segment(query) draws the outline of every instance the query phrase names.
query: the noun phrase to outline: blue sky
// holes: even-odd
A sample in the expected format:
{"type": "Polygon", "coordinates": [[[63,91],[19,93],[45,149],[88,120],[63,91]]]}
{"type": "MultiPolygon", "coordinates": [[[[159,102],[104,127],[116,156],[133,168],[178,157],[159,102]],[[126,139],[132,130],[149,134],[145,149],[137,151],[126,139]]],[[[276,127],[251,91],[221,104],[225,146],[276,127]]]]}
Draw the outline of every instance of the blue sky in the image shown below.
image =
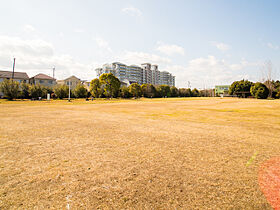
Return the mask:
{"type": "Polygon", "coordinates": [[[254,81],[262,80],[263,64],[268,60],[272,61],[275,79],[279,79],[280,29],[279,1],[241,0],[152,0],[104,0],[100,1],[90,0],[79,1],[75,0],[12,0],[8,1],[2,0],[1,4],[0,25],[0,70],[12,70],[12,56],[16,57],[16,71],[26,71],[30,77],[38,73],[51,74],[51,67],[56,66],[56,77],[60,80],[73,74],[83,79],[91,80],[96,77],[94,69],[105,63],[117,61],[139,65],[145,62],[149,62],[159,65],[159,70],[167,70],[176,76],[176,87],[186,87],[189,80],[192,86],[197,88],[212,87],[216,84],[229,84],[235,80],[244,78],[254,81]]]}

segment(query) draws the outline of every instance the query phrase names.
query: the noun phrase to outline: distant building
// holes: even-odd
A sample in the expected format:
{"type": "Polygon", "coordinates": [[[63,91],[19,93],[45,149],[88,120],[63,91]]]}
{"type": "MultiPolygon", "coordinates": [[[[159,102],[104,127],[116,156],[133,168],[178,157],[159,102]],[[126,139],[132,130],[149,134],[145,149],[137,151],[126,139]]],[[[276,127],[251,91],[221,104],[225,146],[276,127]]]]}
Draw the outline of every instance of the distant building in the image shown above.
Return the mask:
{"type": "MultiPolygon", "coordinates": [[[[22,72],[14,72],[14,80],[20,82],[29,83],[29,78],[27,74],[28,73],[22,72]]],[[[13,72],[11,71],[0,71],[0,82],[1,82],[6,79],[12,79],[13,72]]]]}
{"type": "Polygon", "coordinates": [[[70,89],[75,89],[77,85],[82,83],[82,80],[81,80],[75,76],[71,76],[63,80],[57,80],[57,84],[61,85],[65,85],[64,84],[68,86],[70,85],[70,89]]]}
{"type": "Polygon", "coordinates": [[[230,85],[216,85],[215,88],[215,96],[221,96],[221,95],[225,96],[229,96],[229,89],[230,85]]]}
{"type": "Polygon", "coordinates": [[[170,73],[165,71],[161,72],[158,70],[158,66],[156,65],[152,65],[148,63],[141,64],[141,67],[140,67],[136,65],[132,65],[128,66],[124,64],[117,62],[115,62],[111,64],[104,64],[102,68],[97,68],[96,71],[98,77],[99,77],[104,73],[111,73],[117,77],[121,82],[130,84],[135,83],[137,83],[141,85],[143,84],[164,85],[175,86],[175,76],[174,76],[170,73]]]}
{"type": "Polygon", "coordinates": [[[41,73],[36,75],[35,76],[30,78],[30,84],[36,84],[34,85],[38,84],[44,86],[51,87],[55,85],[56,85],[56,79],[47,75],[41,73]]]}
{"type": "MultiPolygon", "coordinates": [[[[28,73],[22,72],[14,72],[14,77],[13,76],[13,72],[11,71],[0,71],[0,83],[6,79],[9,79],[7,80],[14,78],[14,82],[15,81],[26,83],[29,83],[29,78],[27,74],[28,73]]],[[[4,95],[2,94],[4,93],[0,92],[0,98],[4,95]]]]}

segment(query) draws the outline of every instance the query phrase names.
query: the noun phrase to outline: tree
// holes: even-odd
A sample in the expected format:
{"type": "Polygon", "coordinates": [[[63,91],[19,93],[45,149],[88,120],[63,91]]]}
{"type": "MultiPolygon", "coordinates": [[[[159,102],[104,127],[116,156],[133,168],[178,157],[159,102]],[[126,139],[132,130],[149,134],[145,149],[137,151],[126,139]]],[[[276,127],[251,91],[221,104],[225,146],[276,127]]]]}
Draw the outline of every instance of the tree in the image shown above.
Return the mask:
{"type": "Polygon", "coordinates": [[[85,89],[84,85],[80,84],[78,84],[75,88],[73,92],[75,97],[78,98],[86,98],[87,96],[87,92],[88,92],[86,88],[85,89]]]}
{"type": "Polygon", "coordinates": [[[20,87],[19,82],[13,80],[9,80],[5,79],[4,81],[0,83],[0,91],[3,92],[4,96],[5,97],[6,97],[10,100],[11,100],[15,99],[19,97],[21,93],[20,91],[20,87]]]}
{"type": "Polygon", "coordinates": [[[90,83],[90,89],[91,95],[95,98],[100,98],[102,94],[102,89],[101,91],[100,83],[99,79],[93,79],[90,83]]]}
{"type": "Polygon", "coordinates": [[[178,97],[179,95],[179,91],[176,87],[172,86],[170,89],[171,97],[178,97]]]}
{"type": "Polygon", "coordinates": [[[124,86],[120,88],[120,97],[125,98],[130,98],[131,96],[129,89],[127,86],[124,86]]]}
{"type": "Polygon", "coordinates": [[[41,85],[38,84],[34,85],[36,84],[32,84],[31,86],[30,84],[29,93],[31,98],[38,98],[43,96],[43,89],[41,85]]]}
{"type": "Polygon", "coordinates": [[[137,98],[141,96],[142,94],[141,86],[137,83],[134,83],[129,86],[129,90],[130,94],[134,97],[138,97],[137,98]]]}
{"type": "Polygon", "coordinates": [[[117,97],[120,87],[121,83],[118,78],[117,78],[111,73],[105,73],[101,75],[99,79],[100,80],[101,88],[105,89],[104,90],[104,93],[106,97],[117,97]]]}
{"type": "Polygon", "coordinates": [[[141,87],[142,92],[143,96],[148,98],[152,98],[156,97],[156,88],[151,84],[143,84],[141,87]]]}
{"type": "Polygon", "coordinates": [[[274,90],[273,79],[273,75],[274,75],[272,62],[269,60],[265,62],[262,68],[263,77],[263,81],[267,88],[268,88],[269,92],[268,98],[269,96],[271,99],[274,90]]]}
{"type": "Polygon", "coordinates": [[[271,89],[271,96],[272,98],[276,98],[276,96],[278,92],[280,89],[280,82],[279,80],[275,81],[274,80],[270,81],[268,80],[263,83],[269,90],[269,86],[271,89]]]}
{"type": "Polygon", "coordinates": [[[280,89],[276,95],[276,98],[280,99],[280,89]]]}
{"type": "Polygon", "coordinates": [[[20,85],[21,94],[21,98],[27,99],[31,97],[30,96],[29,91],[30,93],[29,88],[30,90],[30,85],[26,83],[23,83],[23,81],[20,85]]]}
{"type": "Polygon", "coordinates": [[[54,91],[52,87],[42,86],[42,92],[43,90],[42,97],[45,98],[47,97],[47,94],[53,95],[51,94],[55,92],[54,91]]]}
{"type": "Polygon", "coordinates": [[[179,88],[179,96],[182,97],[191,97],[191,89],[189,88],[179,88]]]}
{"type": "Polygon", "coordinates": [[[166,85],[159,85],[159,87],[158,85],[156,89],[158,93],[159,98],[160,97],[170,97],[171,95],[170,86],[166,85]]]}
{"type": "Polygon", "coordinates": [[[68,86],[64,84],[65,85],[59,85],[54,88],[54,92],[57,98],[58,97],[60,99],[66,98],[68,96],[69,92],[69,88],[68,86]]]}
{"type": "Polygon", "coordinates": [[[263,84],[259,82],[258,82],[253,85],[251,87],[250,91],[252,95],[256,98],[261,99],[266,99],[268,97],[269,93],[269,89],[263,84]]]}
{"type": "Polygon", "coordinates": [[[230,87],[229,90],[229,95],[236,95],[241,96],[243,94],[245,95],[246,93],[250,95],[250,89],[253,84],[253,83],[247,80],[243,80],[245,79],[242,80],[233,82],[230,87]]]}
{"type": "Polygon", "coordinates": [[[191,91],[191,96],[194,97],[199,97],[200,95],[199,91],[195,88],[191,91]]]}

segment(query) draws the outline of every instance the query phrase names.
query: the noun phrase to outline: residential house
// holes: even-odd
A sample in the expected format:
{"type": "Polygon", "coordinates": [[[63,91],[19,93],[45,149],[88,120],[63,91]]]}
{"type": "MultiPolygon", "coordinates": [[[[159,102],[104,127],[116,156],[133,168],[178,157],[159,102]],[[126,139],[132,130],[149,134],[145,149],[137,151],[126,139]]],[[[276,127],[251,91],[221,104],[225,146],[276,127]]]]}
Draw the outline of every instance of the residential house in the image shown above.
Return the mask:
{"type": "Polygon", "coordinates": [[[39,74],[38,74],[30,78],[30,84],[36,84],[34,85],[38,84],[44,86],[51,87],[55,85],[56,85],[56,79],[47,75],[41,73],[39,74]]]}
{"type": "MultiPolygon", "coordinates": [[[[27,74],[28,73],[22,72],[14,72],[14,76],[13,76],[13,72],[11,71],[0,71],[0,83],[6,79],[11,79],[13,78],[15,82],[16,81],[25,83],[28,83],[29,82],[29,78],[27,74]]],[[[1,93],[0,91],[0,97],[4,96],[3,95],[2,91],[1,93]]]]}
{"type": "Polygon", "coordinates": [[[70,76],[70,77],[63,80],[57,80],[57,84],[61,85],[65,85],[64,84],[68,86],[70,85],[70,89],[75,89],[75,88],[77,85],[82,83],[81,79],[80,79],[75,76],[70,76]]]}
{"type": "Polygon", "coordinates": [[[13,72],[11,71],[0,71],[0,82],[1,82],[6,79],[10,79],[14,78],[14,80],[20,82],[28,83],[29,82],[29,78],[27,74],[28,73],[22,72],[14,72],[14,77],[13,76],[13,72]]]}

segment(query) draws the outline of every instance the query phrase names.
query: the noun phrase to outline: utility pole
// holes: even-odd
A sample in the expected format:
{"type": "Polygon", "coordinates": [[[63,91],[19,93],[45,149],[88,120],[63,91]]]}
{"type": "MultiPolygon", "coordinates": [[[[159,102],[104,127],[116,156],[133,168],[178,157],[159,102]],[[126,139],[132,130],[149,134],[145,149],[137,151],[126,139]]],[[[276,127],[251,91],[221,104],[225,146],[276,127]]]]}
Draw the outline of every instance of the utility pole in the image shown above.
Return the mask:
{"type": "Polygon", "coordinates": [[[55,67],[53,67],[53,79],[55,76],[55,67]]]}
{"type": "Polygon", "coordinates": [[[12,79],[14,79],[14,74],[15,66],[15,62],[16,58],[14,58],[13,61],[13,68],[12,79]]]}

